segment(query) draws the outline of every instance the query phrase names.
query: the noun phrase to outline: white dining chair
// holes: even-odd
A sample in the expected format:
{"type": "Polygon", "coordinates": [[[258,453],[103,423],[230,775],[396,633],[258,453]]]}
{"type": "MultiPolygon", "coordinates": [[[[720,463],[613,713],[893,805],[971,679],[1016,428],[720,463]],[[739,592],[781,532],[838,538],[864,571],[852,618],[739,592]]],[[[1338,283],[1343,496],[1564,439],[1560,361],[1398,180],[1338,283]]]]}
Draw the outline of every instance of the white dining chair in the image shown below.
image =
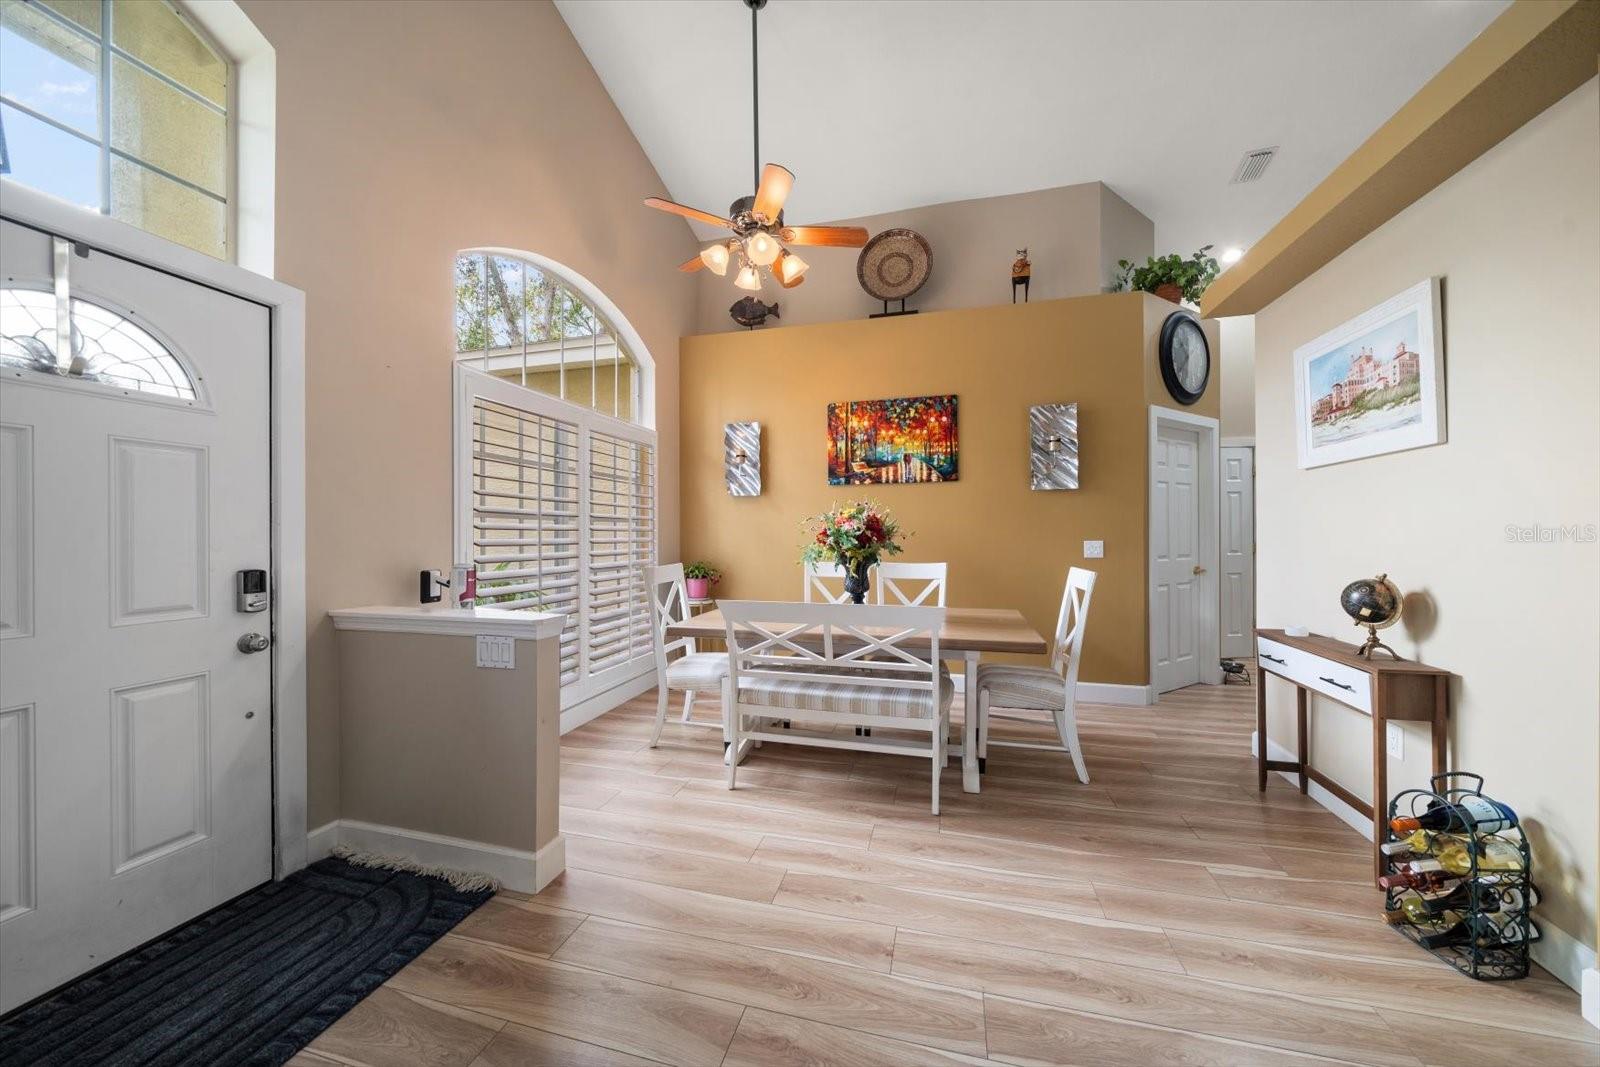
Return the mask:
{"type": "Polygon", "coordinates": [[[1051,650],[1049,667],[1006,664],[979,664],[977,671],[978,754],[981,768],[985,765],[988,746],[1025,748],[1069,752],[1080,783],[1090,782],[1078,739],[1076,719],[1076,687],[1079,673],[1080,655],[1096,576],[1095,572],[1075,567],[1069,569],[1051,650]],[[1037,723],[1041,721],[1036,715],[1015,714],[1019,711],[1045,712],[1050,714],[1061,744],[1014,740],[992,740],[988,730],[990,717],[1037,723]]]}
{"type": "Polygon", "coordinates": [[[842,587],[847,575],[841,563],[818,563],[804,562],[803,567],[803,601],[807,603],[817,602],[838,604],[848,602],[849,596],[842,587]]]}
{"type": "Polygon", "coordinates": [[[689,612],[683,564],[651,567],[652,630],[657,670],[658,707],[650,742],[651,747],[657,746],[666,720],[670,691],[684,692],[685,696],[679,723],[686,725],[726,729],[726,712],[721,722],[697,721],[691,718],[696,694],[702,692],[720,693],[723,681],[729,673],[729,657],[724,654],[698,652],[693,638],[669,639],[666,632],[671,625],[686,620],[689,612]]]}
{"type": "Polygon", "coordinates": [[[877,604],[896,604],[908,606],[946,606],[948,563],[880,562],[875,569],[877,604]]]}

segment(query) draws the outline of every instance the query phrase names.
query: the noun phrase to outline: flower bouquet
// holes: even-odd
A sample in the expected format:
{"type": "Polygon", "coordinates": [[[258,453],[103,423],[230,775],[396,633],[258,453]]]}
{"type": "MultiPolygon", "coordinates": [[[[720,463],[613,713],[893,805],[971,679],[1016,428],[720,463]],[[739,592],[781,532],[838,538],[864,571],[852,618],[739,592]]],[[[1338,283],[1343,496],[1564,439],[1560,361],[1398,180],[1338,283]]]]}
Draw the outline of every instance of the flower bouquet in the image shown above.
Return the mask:
{"type": "Polygon", "coordinates": [[[806,520],[802,526],[811,537],[804,550],[802,558],[805,563],[834,562],[840,564],[846,572],[845,589],[854,603],[863,604],[868,587],[868,571],[881,557],[902,553],[901,528],[887,510],[869,501],[846,504],[806,520]]]}

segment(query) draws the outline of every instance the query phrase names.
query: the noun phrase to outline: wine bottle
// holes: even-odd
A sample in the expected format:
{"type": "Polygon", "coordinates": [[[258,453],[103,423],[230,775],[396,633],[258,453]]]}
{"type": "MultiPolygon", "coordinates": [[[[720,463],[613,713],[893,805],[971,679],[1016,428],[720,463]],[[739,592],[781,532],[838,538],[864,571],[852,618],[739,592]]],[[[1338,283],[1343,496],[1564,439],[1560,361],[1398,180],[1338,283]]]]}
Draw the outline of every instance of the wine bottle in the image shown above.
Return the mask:
{"type": "Polygon", "coordinates": [[[1542,933],[1536,924],[1524,918],[1520,913],[1476,914],[1464,917],[1456,913],[1448,913],[1417,937],[1418,942],[1428,948],[1474,943],[1482,948],[1513,947],[1522,945],[1525,930],[1528,944],[1542,939],[1542,933]]]}
{"type": "Polygon", "coordinates": [[[1418,829],[1394,841],[1380,843],[1380,849],[1385,855],[1396,856],[1408,853],[1424,855],[1431,851],[1433,835],[1429,831],[1418,829]]]}
{"type": "Polygon", "coordinates": [[[1441,844],[1437,849],[1435,858],[1442,869],[1450,873],[1463,876],[1471,874],[1474,869],[1474,853],[1476,853],[1476,871],[1482,873],[1522,871],[1524,864],[1522,850],[1515,844],[1504,838],[1489,836],[1469,842],[1457,838],[1441,844]]]}
{"type": "Polygon", "coordinates": [[[1391,829],[1398,833],[1406,833],[1419,829],[1442,831],[1450,830],[1463,831],[1474,830],[1480,833],[1493,833],[1518,825],[1518,819],[1514,811],[1505,805],[1477,794],[1462,794],[1454,802],[1432,801],[1426,810],[1420,814],[1409,816],[1397,816],[1391,820],[1391,829]]]}
{"type": "Polygon", "coordinates": [[[1493,888],[1492,885],[1482,884],[1475,888],[1472,883],[1457,880],[1453,887],[1432,891],[1422,890],[1417,894],[1427,914],[1436,916],[1448,911],[1468,911],[1476,898],[1478,910],[1484,912],[1517,911],[1537,905],[1539,899],[1537,887],[1530,885],[1526,892],[1519,886],[1508,886],[1502,889],[1493,888]]]}
{"type": "Polygon", "coordinates": [[[1442,870],[1419,872],[1403,869],[1378,877],[1377,882],[1378,886],[1385,889],[1407,889],[1430,890],[1447,889],[1458,881],[1456,876],[1442,870]]]}

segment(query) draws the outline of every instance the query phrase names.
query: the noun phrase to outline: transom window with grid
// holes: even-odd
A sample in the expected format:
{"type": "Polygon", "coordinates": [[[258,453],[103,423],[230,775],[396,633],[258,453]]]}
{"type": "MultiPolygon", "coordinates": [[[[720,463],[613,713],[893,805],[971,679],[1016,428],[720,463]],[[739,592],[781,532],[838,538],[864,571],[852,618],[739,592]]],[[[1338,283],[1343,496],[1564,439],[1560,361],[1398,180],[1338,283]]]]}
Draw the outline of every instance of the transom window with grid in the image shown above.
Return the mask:
{"type": "Polygon", "coordinates": [[[469,559],[478,569],[478,604],[566,615],[559,652],[564,709],[604,696],[643,675],[653,666],[647,569],[656,563],[656,444],[654,430],[637,423],[648,372],[605,315],[549,267],[501,255],[466,253],[457,262],[456,462],[458,559],[469,559]]]}
{"type": "Polygon", "coordinates": [[[230,121],[230,64],[180,9],[165,0],[0,0],[0,172],[20,183],[111,216],[172,241],[221,258],[232,258],[229,201],[233,164],[230,121]]]}

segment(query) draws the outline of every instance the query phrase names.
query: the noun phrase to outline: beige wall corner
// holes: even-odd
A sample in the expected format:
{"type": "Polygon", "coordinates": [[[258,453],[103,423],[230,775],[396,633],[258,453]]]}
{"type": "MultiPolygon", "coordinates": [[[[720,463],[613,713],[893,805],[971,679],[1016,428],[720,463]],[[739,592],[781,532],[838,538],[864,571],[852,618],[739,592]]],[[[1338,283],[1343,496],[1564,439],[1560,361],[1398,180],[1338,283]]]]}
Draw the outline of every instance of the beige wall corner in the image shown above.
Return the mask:
{"type": "Polygon", "coordinates": [[[1253,316],[1235,316],[1217,320],[1222,348],[1220,362],[1223,372],[1221,399],[1221,431],[1224,439],[1240,440],[1253,438],[1255,431],[1255,400],[1254,377],[1255,351],[1255,324],[1253,316]]]}
{"type": "Polygon", "coordinates": [[[1561,98],[1594,76],[1600,45],[1600,4],[1590,0],[1517,0],[1212,285],[1202,305],[1207,316],[1253,315],[1561,98]]]}
{"type": "MultiPolygon", "coordinates": [[[[1543,902],[1535,914],[1550,932],[1534,956],[1572,984],[1584,953],[1592,967],[1600,873],[1600,683],[1596,597],[1600,587],[1600,458],[1594,442],[1600,414],[1600,83],[1592,78],[1257,314],[1256,401],[1259,623],[1271,627],[1300,623],[1341,638],[1357,636],[1337,602],[1344,583],[1384,571],[1409,595],[1405,616],[1386,639],[1403,655],[1454,671],[1449,764],[1484,775],[1487,791],[1518,810],[1529,833],[1543,902]],[[1441,278],[1448,440],[1440,445],[1306,470],[1296,467],[1292,360],[1295,348],[1427,277],[1441,278]]],[[[1367,718],[1317,699],[1311,749],[1323,770],[1365,798],[1373,746],[1367,718]]],[[[1426,784],[1427,741],[1408,727],[1403,760],[1389,761],[1391,789],[1426,784]]],[[[1293,737],[1289,692],[1273,686],[1269,730],[1277,740],[1293,737]]]]}
{"type": "Polygon", "coordinates": [[[694,283],[672,269],[696,249],[685,223],[640,205],[663,185],[557,12],[550,3],[411,2],[402,18],[375,18],[369,3],[335,0],[313,4],[242,0],[245,11],[277,51],[277,277],[307,293],[308,721],[309,826],[340,816],[338,678],[329,606],[413,602],[417,569],[451,563],[451,459],[452,261],[458,249],[484,245],[530,250],[561,262],[596,284],[621,308],[656,360],[662,544],[669,556],[677,550],[677,339],[691,330],[694,283]],[[485,93],[483,70],[517,70],[517,92],[485,93]]]}
{"type": "Polygon", "coordinates": [[[1099,249],[1100,261],[1097,292],[1108,289],[1118,269],[1118,262],[1122,259],[1141,265],[1154,254],[1154,223],[1104,183],[1097,183],[1100,194],[1099,249]]]}

